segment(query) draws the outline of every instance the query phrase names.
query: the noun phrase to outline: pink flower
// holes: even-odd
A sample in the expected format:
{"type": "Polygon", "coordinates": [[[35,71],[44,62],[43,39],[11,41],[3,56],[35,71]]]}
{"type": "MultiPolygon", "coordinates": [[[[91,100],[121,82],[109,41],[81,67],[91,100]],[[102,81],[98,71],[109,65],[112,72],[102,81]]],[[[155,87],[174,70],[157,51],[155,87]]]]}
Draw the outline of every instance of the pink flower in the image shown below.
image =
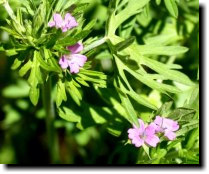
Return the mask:
{"type": "Polygon", "coordinates": [[[140,119],[138,119],[140,126],[140,128],[139,128],[134,125],[133,124],[133,128],[130,128],[128,131],[128,136],[130,140],[131,138],[132,144],[133,144],[137,147],[143,146],[142,145],[145,143],[153,147],[156,147],[160,140],[155,134],[155,126],[152,122],[150,125],[146,126],[145,126],[143,121],[140,119]]]}
{"type": "Polygon", "coordinates": [[[78,26],[78,24],[74,17],[69,13],[66,14],[64,20],[63,20],[61,15],[57,13],[56,12],[53,16],[53,21],[50,21],[48,24],[49,27],[56,27],[57,29],[60,28],[62,29],[62,32],[66,32],[68,30],[77,26],[78,26]]]}
{"type": "Polygon", "coordinates": [[[179,129],[179,126],[177,121],[173,121],[172,119],[165,118],[158,116],[157,115],[155,121],[154,119],[154,123],[156,126],[155,128],[157,133],[158,132],[164,133],[165,136],[170,140],[174,140],[176,138],[176,134],[173,132],[176,131],[179,129]]]}
{"type": "Polygon", "coordinates": [[[86,61],[87,61],[87,57],[85,55],[77,54],[78,53],[83,50],[83,46],[82,43],[78,42],[78,43],[72,46],[68,46],[67,49],[71,51],[71,54],[67,55],[64,55],[60,58],[59,63],[62,68],[63,69],[67,69],[65,68],[69,67],[71,73],[78,73],[81,67],[83,67],[86,61]]]}

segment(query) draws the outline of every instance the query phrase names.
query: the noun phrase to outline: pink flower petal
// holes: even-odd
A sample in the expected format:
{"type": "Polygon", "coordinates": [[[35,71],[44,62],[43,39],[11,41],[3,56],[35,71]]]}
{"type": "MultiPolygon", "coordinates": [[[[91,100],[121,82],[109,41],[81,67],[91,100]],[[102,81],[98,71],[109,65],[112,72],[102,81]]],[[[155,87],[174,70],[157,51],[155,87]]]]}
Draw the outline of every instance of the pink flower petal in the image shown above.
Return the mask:
{"type": "Polygon", "coordinates": [[[61,28],[63,23],[63,20],[61,15],[57,13],[56,12],[53,16],[53,18],[57,28],[61,28]]]}
{"type": "Polygon", "coordinates": [[[129,139],[134,139],[135,137],[139,137],[141,134],[140,130],[138,129],[140,128],[134,129],[136,128],[130,128],[128,131],[129,136],[128,134],[129,139]]]}
{"type": "Polygon", "coordinates": [[[64,26],[65,27],[60,28],[62,29],[62,32],[67,32],[68,30],[68,28],[64,26]]]}
{"type": "Polygon", "coordinates": [[[87,61],[87,57],[85,55],[77,54],[73,54],[71,55],[72,57],[71,62],[78,64],[80,67],[83,67],[86,61],[87,61]]]}
{"type": "Polygon", "coordinates": [[[155,120],[154,121],[155,124],[159,126],[162,126],[163,118],[159,116],[156,116],[155,120]]]}
{"type": "Polygon", "coordinates": [[[139,130],[140,134],[142,134],[144,132],[145,128],[145,126],[143,120],[139,119],[138,120],[140,127],[139,128],[135,125],[133,125],[134,128],[139,130]]]}
{"type": "Polygon", "coordinates": [[[71,63],[69,64],[70,70],[70,72],[73,73],[78,73],[80,69],[79,65],[75,63],[71,63]]]}
{"type": "Polygon", "coordinates": [[[174,132],[167,130],[165,130],[165,134],[164,135],[170,140],[174,140],[176,138],[176,134],[174,132]]]}
{"type": "Polygon", "coordinates": [[[145,142],[149,145],[153,147],[156,147],[160,140],[158,136],[154,135],[148,135],[145,140],[145,142]]]}
{"type": "Polygon", "coordinates": [[[135,137],[132,141],[132,145],[133,144],[137,147],[139,147],[143,145],[144,144],[144,140],[139,137],[135,137]]]}
{"type": "Polygon", "coordinates": [[[179,126],[177,122],[170,119],[164,118],[163,121],[163,128],[170,129],[168,130],[175,131],[179,129],[179,126]]]}
{"type": "Polygon", "coordinates": [[[66,69],[68,66],[68,60],[66,58],[62,57],[61,59],[60,57],[59,63],[62,68],[62,69],[66,69]]]}
{"type": "Polygon", "coordinates": [[[70,29],[75,27],[79,25],[78,24],[75,18],[73,16],[72,17],[70,13],[67,13],[65,16],[65,20],[66,26],[69,30],[70,29]]]}
{"type": "Polygon", "coordinates": [[[154,135],[155,134],[156,126],[157,128],[156,124],[152,123],[148,125],[145,130],[145,135],[154,135]]]}
{"type": "Polygon", "coordinates": [[[50,27],[54,27],[55,26],[55,22],[53,21],[52,21],[48,23],[49,28],[50,27]]]}
{"type": "Polygon", "coordinates": [[[71,51],[72,54],[75,54],[81,52],[83,49],[83,44],[80,42],[77,43],[77,44],[70,46],[67,47],[67,49],[71,51]]]}

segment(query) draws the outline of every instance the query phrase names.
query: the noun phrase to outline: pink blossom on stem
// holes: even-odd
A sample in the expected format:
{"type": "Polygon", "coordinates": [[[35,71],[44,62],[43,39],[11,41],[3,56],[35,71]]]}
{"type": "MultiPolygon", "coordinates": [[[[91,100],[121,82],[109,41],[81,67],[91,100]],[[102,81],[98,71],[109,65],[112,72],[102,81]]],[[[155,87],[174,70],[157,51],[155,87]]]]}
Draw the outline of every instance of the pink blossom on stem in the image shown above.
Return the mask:
{"type": "Polygon", "coordinates": [[[138,119],[139,125],[140,123],[140,128],[136,127],[138,126],[133,125],[133,128],[130,128],[128,131],[128,136],[129,138],[136,147],[139,147],[146,143],[147,144],[153,147],[156,147],[160,140],[158,136],[155,135],[155,124],[152,123],[146,126],[142,120],[140,119],[138,119]]]}
{"type": "Polygon", "coordinates": [[[77,73],[79,72],[81,67],[83,67],[86,61],[87,61],[87,57],[85,55],[79,54],[78,53],[83,50],[83,46],[82,43],[78,42],[78,43],[72,46],[68,46],[67,49],[71,51],[71,54],[67,55],[64,55],[60,58],[59,63],[63,70],[64,69],[65,69],[69,67],[71,73],[77,73]]]}
{"type": "Polygon", "coordinates": [[[75,18],[69,13],[66,14],[64,18],[64,21],[61,15],[57,13],[56,12],[53,16],[53,21],[50,21],[48,24],[49,27],[56,27],[58,30],[58,28],[62,29],[62,33],[63,32],[69,31],[68,30],[73,28],[77,26],[78,26],[78,24],[75,18]]]}
{"type": "Polygon", "coordinates": [[[158,116],[157,115],[154,121],[154,123],[156,126],[155,128],[157,133],[159,132],[164,133],[165,136],[170,140],[174,140],[176,138],[176,134],[174,132],[178,130],[179,128],[178,122],[171,119],[165,118],[158,116]]]}

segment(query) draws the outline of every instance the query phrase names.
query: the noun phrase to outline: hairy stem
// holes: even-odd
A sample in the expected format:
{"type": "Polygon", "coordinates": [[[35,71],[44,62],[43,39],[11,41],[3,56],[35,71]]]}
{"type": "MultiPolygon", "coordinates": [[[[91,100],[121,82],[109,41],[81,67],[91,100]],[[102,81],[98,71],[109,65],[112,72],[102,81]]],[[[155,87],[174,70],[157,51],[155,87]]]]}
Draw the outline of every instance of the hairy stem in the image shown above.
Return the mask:
{"type": "Polygon", "coordinates": [[[45,109],[46,119],[47,137],[48,146],[50,158],[50,162],[53,163],[59,163],[59,156],[58,143],[58,139],[55,127],[54,128],[55,114],[53,102],[51,95],[51,81],[50,76],[48,80],[43,86],[42,96],[43,100],[43,104],[45,109]]]}

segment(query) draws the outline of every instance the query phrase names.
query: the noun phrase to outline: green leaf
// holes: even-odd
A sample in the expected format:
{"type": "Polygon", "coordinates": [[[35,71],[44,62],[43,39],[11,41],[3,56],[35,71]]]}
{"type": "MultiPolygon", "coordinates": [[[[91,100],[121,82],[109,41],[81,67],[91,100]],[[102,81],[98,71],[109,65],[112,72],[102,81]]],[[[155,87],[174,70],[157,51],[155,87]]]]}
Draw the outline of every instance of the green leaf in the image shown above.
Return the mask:
{"type": "Polygon", "coordinates": [[[126,40],[119,43],[115,45],[116,52],[117,51],[121,51],[128,47],[135,41],[135,37],[133,36],[129,37],[131,38],[126,39],[126,40]]]}
{"type": "Polygon", "coordinates": [[[58,41],[57,43],[58,45],[67,46],[73,45],[77,43],[79,41],[83,39],[87,36],[88,36],[88,34],[92,31],[88,30],[84,30],[80,32],[74,36],[70,36],[72,35],[65,37],[65,38],[58,41]]]}
{"type": "MultiPolygon", "coordinates": [[[[170,110],[172,105],[173,105],[173,101],[168,101],[170,102],[165,102],[157,111],[155,115],[166,116],[168,111],[170,110]]],[[[168,115],[168,118],[171,118],[171,115],[168,115]]]]}
{"type": "Polygon", "coordinates": [[[194,145],[194,144],[199,137],[199,129],[197,128],[193,130],[190,135],[186,145],[186,149],[191,149],[194,145]]]}
{"type": "Polygon", "coordinates": [[[78,76],[81,78],[77,78],[75,79],[79,82],[80,80],[82,85],[83,82],[84,86],[87,86],[85,82],[83,81],[87,81],[91,82],[100,87],[106,87],[107,83],[106,85],[107,81],[106,83],[107,76],[100,72],[94,71],[89,70],[81,69],[79,73],[75,76],[79,77],[78,76]]]}
{"type": "Polygon", "coordinates": [[[146,65],[152,69],[160,74],[161,74],[165,77],[169,78],[170,79],[186,85],[193,86],[194,84],[186,75],[178,71],[174,70],[169,70],[169,69],[166,64],[164,64],[155,60],[149,58],[145,58],[141,60],[146,64],[144,65],[146,65]]]}
{"type": "Polygon", "coordinates": [[[71,96],[74,101],[75,101],[78,106],[80,106],[81,103],[80,102],[82,99],[82,97],[79,90],[78,91],[77,87],[75,87],[72,80],[70,82],[66,82],[66,88],[68,92],[71,96]]]}
{"type": "Polygon", "coordinates": [[[24,2],[23,4],[22,2],[22,6],[26,9],[28,15],[29,13],[31,16],[35,16],[33,15],[35,14],[33,10],[29,4],[28,2],[24,2]]]}
{"type": "Polygon", "coordinates": [[[39,97],[39,95],[40,91],[38,87],[31,87],[29,92],[29,96],[31,101],[33,104],[33,105],[37,105],[39,97]]]}
{"type": "Polygon", "coordinates": [[[142,11],[142,9],[147,3],[148,5],[149,0],[129,0],[128,3],[123,10],[122,10],[116,15],[115,16],[115,11],[112,12],[108,21],[107,28],[107,35],[110,36],[113,34],[115,34],[116,29],[125,21],[132,16],[142,11]]]}
{"type": "Polygon", "coordinates": [[[179,130],[179,131],[176,132],[176,136],[180,136],[185,134],[191,130],[195,128],[199,127],[199,120],[198,119],[196,120],[192,120],[187,124],[183,125],[179,130]]]}
{"type": "Polygon", "coordinates": [[[16,58],[12,66],[11,67],[12,70],[16,70],[18,68],[20,68],[18,67],[22,64],[22,60],[21,62],[18,58],[16,58]]]}
{"type": "Polygon", "coordinates": [[[62,8],[64,10],[68,9],[68,8],[77,2],[79,0],[69,0],[71,1],[67,1],[66,4],[65,2],[62,8]]]}
{"type": "Polygon", "coordinates": [[[28,81],[31,87],[35,88],[38,84],[42,84],[43,82],[42,75],[40,71],[40,64],[37,59],[37,55],[39,54],[38,51],[34,51],[34,53],[33,62],[31,67],[31,71],[28,81]]]}
{"type": "Polygon", "coordinates": [[[77,4],[75,9],[72,14],[75,15],[76,13],[80,13],[78,14],[83,13],[84,13],[84,12],[87,8],[89,4],[90,3],[79,3],[81,4],[77,4]]]}
{"type": "Polygon", "coordinates": [[[151,158],[149,154],[149,147],[144,144],[142,146],[146,154],[148,155],[148,156],[150,160],[151,158]]]}
{"type": "Polygon", "coordinates": [[[98,19],[94,19],[92,20],[82,29],[87,31],[90,30],[94,27],[94,26],[97,20],[98,19]]]}
{"type": "Polygon", "coordinates": [[[13,36],[18,39],[22,39],[22,37],[19,33],[14,30],[10,29],[12,28],[3,27],[5,26],[0,26],[0,30],[1,29],[7,32],[13,36]]]}
{"type": "Polygon", "coordinates": [[[56,103],[57,107],[59,107],[62,103],[63,101],[67,101],[67,97],[65,89],[65,84],[66,83],[62,82],[62,80],[59,80],[57,83],[57,88],[56,103]]]}
{"type": "Polygon", "coordinates": [[[32,63],[30,59],[25,65],[23,65],[19,71],[19,75],[22,77],[31,69],[32,63]]]}
{"type": "Polygon", "coordinates": [[[179,108],[177,108],[171,112],[168,116],[170,118],[175,120],[184,121],[182,120],[188,121],[193,118],[194,115],[196,111],[193,109],[181,107],[179,108]]]}
{"type": "MultiPolygon", "coordinates": [[[[179,89],[173,86],[165,84],[163,84],[148,78],[146,75],[146,73],[139,73],[131,69],[126,66],[125,65],[120,59],[116,57],[117,66],[119,67],[119,68],[120,74],[121,75],[125,73],[122,71],[120,71],[120,69],[123,69],[130,73],[131,75],[141,82],[145,84],[150,87],[150,88],[155,89],[163,93],[167,94],[167,92],[175,93],[179,93],[180,91],[179,89]]],[[[129,87],[130,90],[131,88],[126,78],[124,78],[124,74],[123,77],[123,79],[129,87]]]]}
{"type": "Polygon", "coordinates": [[[161,1],[162,0],[156,0],[156,4],[159,5],[160,5],[161,1]]]}
{"type": "Polygon", "coordinates": [[[188,48],[180,46],[164,46],[148,45],[141,45],[137,47],[137,50],[141,53],[139,54],[146,55],[161,55],[172,56],[182,54],[188,51],[188,48]]]}
{"type": "Polygon", "coordinates": [[[37,52],[36,55],[37,59],[39,62],[41,67],[47,71],[59,72],[58,73],[60,72],[60,70],[54,67],[49,65],[49,64],[44,61],[44,57],[41,56],[40,52],[37,52]]]}
{"type": "Polygon", "coordinates": [[[71,109],[66,107],[60,107],[59,106],[58,111],[59,116],[65,120],[72,122],[80,122],[81,118],[80,115],[75,112],[71,109]]]}
{"type": "Polygon", "coordinates": [[[84,86],[89,87],[89,85],[85,80],[80,77],[75,77],[75,79],[76,81],[84,86]]]}
{"type": "Polygon", "coordinates": [[[178,8],[176,3],[175,0],[164,0],[164,2],[166,6],[166,7],[172,16],[176,18],[178,17],[178,8]]]}
{"type": "Polygon", "coordinates": [[[17,98],[28,97],[30,87],[29,89],[29,86],[26,81],[22,80],[18,80],[17,83],[18,84],[13,85],[9,85],[9,86],[4,88],[2,91],[2,95],[7,98],[17,98]]]}
{"type": "Polygon", "coordinates": [[[136,125],[138,127],[140,127],[138,120],[137,114],[136,113],[127,95],[125,94],[123,94],[119,93],[119,94],[122,104],[124,107],[126,111],[127,116],[128,114],[128,119],[130,123],[136,125]]]}
{"type": "Polygon", "coordinates": [[[145,6],[144,10],[144,14],[146,18],[149,18],[150,16],[150,10],[149,3],[145,6]]]}

